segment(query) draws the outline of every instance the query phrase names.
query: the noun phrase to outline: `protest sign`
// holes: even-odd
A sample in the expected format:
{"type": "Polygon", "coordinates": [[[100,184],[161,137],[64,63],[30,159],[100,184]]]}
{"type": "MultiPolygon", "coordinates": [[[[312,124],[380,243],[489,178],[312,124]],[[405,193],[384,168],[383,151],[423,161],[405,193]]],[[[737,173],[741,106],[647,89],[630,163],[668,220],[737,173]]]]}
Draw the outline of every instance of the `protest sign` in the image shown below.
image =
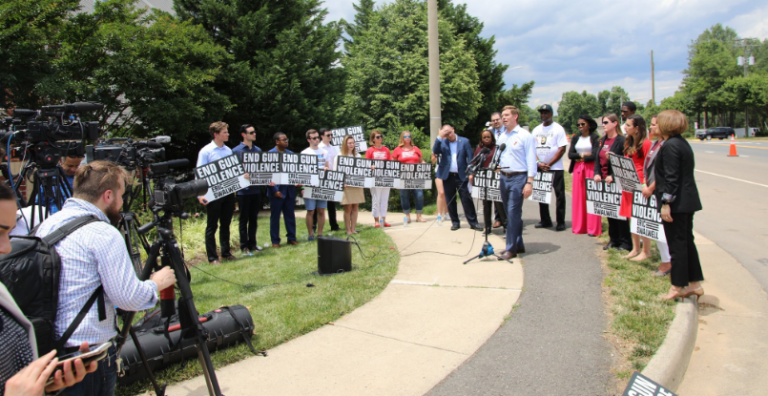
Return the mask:
{"type": "Polygon", "coordinates": [[[373,170],[371,169],[372,161],[364,158],[338,155],[336,158],[336,171],[345,174],[345,185],[352,187],[360,187],[369,188],[374,186],[373,170]]]}
{"type": "Polygon", "coordinates": [[[373,171],[374,181],[374,187],[384,187],[395,188],[395,179],[400,178],[400,161],[376,160],[372,160],[374,167],[373,171]]]}
{"type": "Polygon", "coordinates": [[[395,180],[395,188],[402,189],[431,189],[432,181],[431,164],[421,163],[414,164],[400,163],[400,174],[399,178],[395,180]]]}
{"type": "Polygon", "coordinates": [[[205,179],[209,188],[204,197],[208,202],[211,202],[245,188],[249,187],[250,183],[244,176],[246,172],[241,164],[237,155],[231,155],[194,169],[198,179],[205,179]]]}
{"type": "Polygon", "coordinates": [[[541,171],[539,170],[534,178],[533,185],[533,191],[531,195],[528,199],[540,203],[549,204],[551,201],[554,173],[553,172],[541,171]]]}
{"type": "Polygon", "coordinates": [[[280,182],[275,184],[291,185],[317,186],[319,183],[318,171],[318,155],[311,155],[291,153],[281,153],[280,168],[280,182]]]}
{"type": "Polygon", "coordinates": [[[587,213],[600,216],[621,220],[625,220],[627,218],[619,215],[621,201],[621,190],[619,185],[615,183],[608,183],[604,182],[598,183],[590,178],[585,178],[586,184],[587,213]]]}
{"type": "Polygon", "coordinates": [[[620,187],[624,192],[631,193],[636,190],[640,190],[642,182],[640,179],[632,159],[615,154],[611,152],[609,155],[614,180],[619,183],[620,187]]]}
{"type": "Polygon", "coordinates": [[[473,178],[471,196],[475,199],[487,200],[495,202],[502,202],[500,187],[500,175],[499,173],[486,168],[480,168],[474,173],[473,178]]]}
{"type": "Polygon", "coordinates": [[[632,215],[630,223],[630,231],[635,234],[666,243],[666,239],[660,213],[660,206],[654,194],[646,200],[641,191],[636,190],[633,194],[632,215]]]}
{"type": "Polygon", "coordinates": [[[304,189],[304,198],[314,199],[328,201],[341,202],[343,198],[343,194],[345,174],[340,172],[321,170],[319,176],[319,185],[315,187],[308,187],[304,189]]]}
{"type": "Polygon", "coordinates": [[[652,380],[635,371],[628,384],[622,396],[677,396],[676,394],[660,385],[656,383],[652,380]]]}
{"type": "Polygon", "coordinates": [[[368,147],[364,129],[362,125],[353,126],[331,129],[332,135],[331,144],[338,147],[342,145],[345,136],[352,135],[355,141],[357,152],[365,152],[368,147]]]}
{"type": "Polygon", "coordinates": [[[279,184],[281,179],[280,174],[280,153],[274,152],[242,152],[242,164],[245,170],[249,175],[250,181],[250,185],[263,186],[268,185],[272,182],[279,184]]]}

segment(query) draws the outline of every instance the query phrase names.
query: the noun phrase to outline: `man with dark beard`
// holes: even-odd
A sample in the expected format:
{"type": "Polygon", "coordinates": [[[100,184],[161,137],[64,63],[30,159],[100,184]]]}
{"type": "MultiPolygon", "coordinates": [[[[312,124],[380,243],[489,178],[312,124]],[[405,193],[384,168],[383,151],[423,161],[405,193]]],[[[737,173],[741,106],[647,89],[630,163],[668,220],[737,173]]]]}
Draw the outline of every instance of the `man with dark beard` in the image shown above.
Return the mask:
{"type": "Polygon", "coordinates": [[[117,165],[106,161],[96,161],[80,167],[75,174],[73,197],[67,200],[62,209],[43,222],[36,233],[38,237],[45,237],[73,219],[85,216],[94,216],[99,220],[85,225],[70,234],[54,246],[61,260],[58,310],[55,325],[56,339],[60,338],[92,295],[102,294],[93,305],[77,328],[71,335],[64,346],[64,354],[76,352],[84,341],[91,345],[112,342],[107,359],[100,361],[97,371],[87,375],[85,380],[63,391],[63,395],[113,395],[117,376],[116,352],[114,342],[117,333],[115,306],[127,311],[136,311],[149,309],[155,306],[158,300],[158,292],[176,283],[174,272],[168,266],[156,272],[146,281],[140,281],[135,272],[122,235],[112,224],[117,224],[128,177],[126,172],[117,165]]]}

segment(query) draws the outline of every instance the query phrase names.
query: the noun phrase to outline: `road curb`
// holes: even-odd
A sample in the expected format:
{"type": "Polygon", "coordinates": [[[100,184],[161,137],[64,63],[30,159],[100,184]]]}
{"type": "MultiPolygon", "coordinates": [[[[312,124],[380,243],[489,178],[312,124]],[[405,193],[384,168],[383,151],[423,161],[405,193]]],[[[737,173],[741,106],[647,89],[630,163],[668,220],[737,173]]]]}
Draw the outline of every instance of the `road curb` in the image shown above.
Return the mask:
{"type": "Polygon", "coordinates": [[[682,303],[677,304],[675,317],[672,322],[664,342],[642,372],[642,374],[668,389],[675,392],[682,381],[687,369],[697,339],[698,323],[698,303],[695,297],[684,298],[682,303]]]}

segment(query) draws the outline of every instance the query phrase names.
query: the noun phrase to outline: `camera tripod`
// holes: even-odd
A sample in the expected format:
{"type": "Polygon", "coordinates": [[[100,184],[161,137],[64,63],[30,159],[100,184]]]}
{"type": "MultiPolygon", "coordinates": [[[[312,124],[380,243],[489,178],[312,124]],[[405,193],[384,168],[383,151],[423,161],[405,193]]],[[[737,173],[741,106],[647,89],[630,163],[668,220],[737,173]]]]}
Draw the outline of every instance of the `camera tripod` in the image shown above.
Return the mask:
{"type": "MultiPolygon", "coordinates": [[[[120,213],[120,220],[117,225],[118,230],[123,234],[134,268],[137,274],[141,273],[142,266],[141,255],[141,247],[148,254],[150,250],[150,245],[145,235],[138,231],[142,226],[138,219],[137,215],[131,210],[134,200],[138,194],[134,194],[133,186],[128,185],[123,196],[123,209],[120,213]]],[[[139,188],[144,196],[144,206],[146,206],[146,195],[149,188],[146,172],[142,170],[141,177],[141,185],[139,188]]]]}
{"type": "Polygon", "coordinates": [[[36,162],[32,162],[22,169],[18,178],[19,183],[13,186],[22,208],[27,207],[30,203],[32,207],[32,213],[31,218],[28,222],[28,226],[30,231],[40,222],[47,218],[53,208],[57,211],[63,207],[65,201],[72,196],[73,192],[72,187],[69,183],[63,170],[59,165],[54,163],[53,167],[43,169],[36,162]],[[28,201],[24,199],[24,194],[20,191],[21,181],[26,180],[29,174],[34,174],[34,179],[32,192],[28,201]],[[36,218],[40,220],[37,223],[36,218]]]}
{"type": "MultiPolygon", "coordinates": [[[[157,228],[158,238],[150,247],[147,259],[139,279],[147,280],[152,272],[158,268],[157,259],[161,258],[161,266],[169,266],[174,271],[181,296],[178,302],[179,318],[182,334],[178,342],[181,343],[183,339],[193,339],[198,353],[198,359],[202,368],[210,396],[222,396],[221,392],[206,343],[208,336],[207,331],[198,320],[199,314],[194,303],[189,281],[189,276],[177,241],[173,233],[172,218],[170,211],[162,216],[157,215],[158,208],[155,212],[155,220],[137,229],[139,234],[144,234],[153,228],[157,228]]],[[[132,326],[133,318],[136,312],[127,312],[123,317],[123,327],[118,338],[118,357],[129,333],[132,338],[139,352],[144,366],[158,396],[165,396],[165,385],[159,387],[152,373],[145,355],[132,326]]],[[[173,287],[161,291],[161,312],[163,318],[169,318],[175,314],[174,298],[175,294],[173,287]]]]}

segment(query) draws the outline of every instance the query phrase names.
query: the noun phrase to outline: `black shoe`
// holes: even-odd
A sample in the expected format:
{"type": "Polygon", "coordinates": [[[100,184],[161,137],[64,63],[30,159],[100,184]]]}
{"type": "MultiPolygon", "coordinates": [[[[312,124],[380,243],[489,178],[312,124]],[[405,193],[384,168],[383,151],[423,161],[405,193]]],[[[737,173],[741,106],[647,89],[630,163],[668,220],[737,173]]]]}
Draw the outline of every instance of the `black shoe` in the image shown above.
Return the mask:
{"type": "Polygon", "coordinates": [[[510,260],[517,257],[517,255],[516,253],[512,253],[508,251],[504,251],[497,260],[499,261],[510,260]]]}
{"type": "Polygon", "coordinates": [[[558,223],[556,227],[556,231],[562,231],[566,230],[566,228],[565,224],[558,223]]]}
{"type": "Polygon", "coordinates": [[[340,231],[340,228],[338,227],[333,227],[332,226],[331,231],[340,231]]]}
{"type": "Polygon", "coordinates": [[[526,252],[525,249],[526,248],[517,248],[516,251],[517,254],[524,254],[526,252]]]}
{"type": "Polygon", "coordinates": [[[453,224],[451,227],[451,231],[455,231],[459,229],[460,227],[461,226],[457,224],[453,224]]]}
{"type": "Polygon", "coordinates": [[[478,224],[474,224],[476,225],[471,225],[470,228],[477,231],[485,231],[483,230],[485,229],[478,224]]]}
{"type": "Polygon", "coordinates": [[[551,223],[545,224],[542,222],[540,222],[535,225],[535,228],[550,228],[554,225],[551,223]]]}
{"type": "Polygon", "coordinates": [[[617,246],[612,242],[614,241],[609,241],[603,248],[603,250],[607,250],[615,246],[617,246]]]}

